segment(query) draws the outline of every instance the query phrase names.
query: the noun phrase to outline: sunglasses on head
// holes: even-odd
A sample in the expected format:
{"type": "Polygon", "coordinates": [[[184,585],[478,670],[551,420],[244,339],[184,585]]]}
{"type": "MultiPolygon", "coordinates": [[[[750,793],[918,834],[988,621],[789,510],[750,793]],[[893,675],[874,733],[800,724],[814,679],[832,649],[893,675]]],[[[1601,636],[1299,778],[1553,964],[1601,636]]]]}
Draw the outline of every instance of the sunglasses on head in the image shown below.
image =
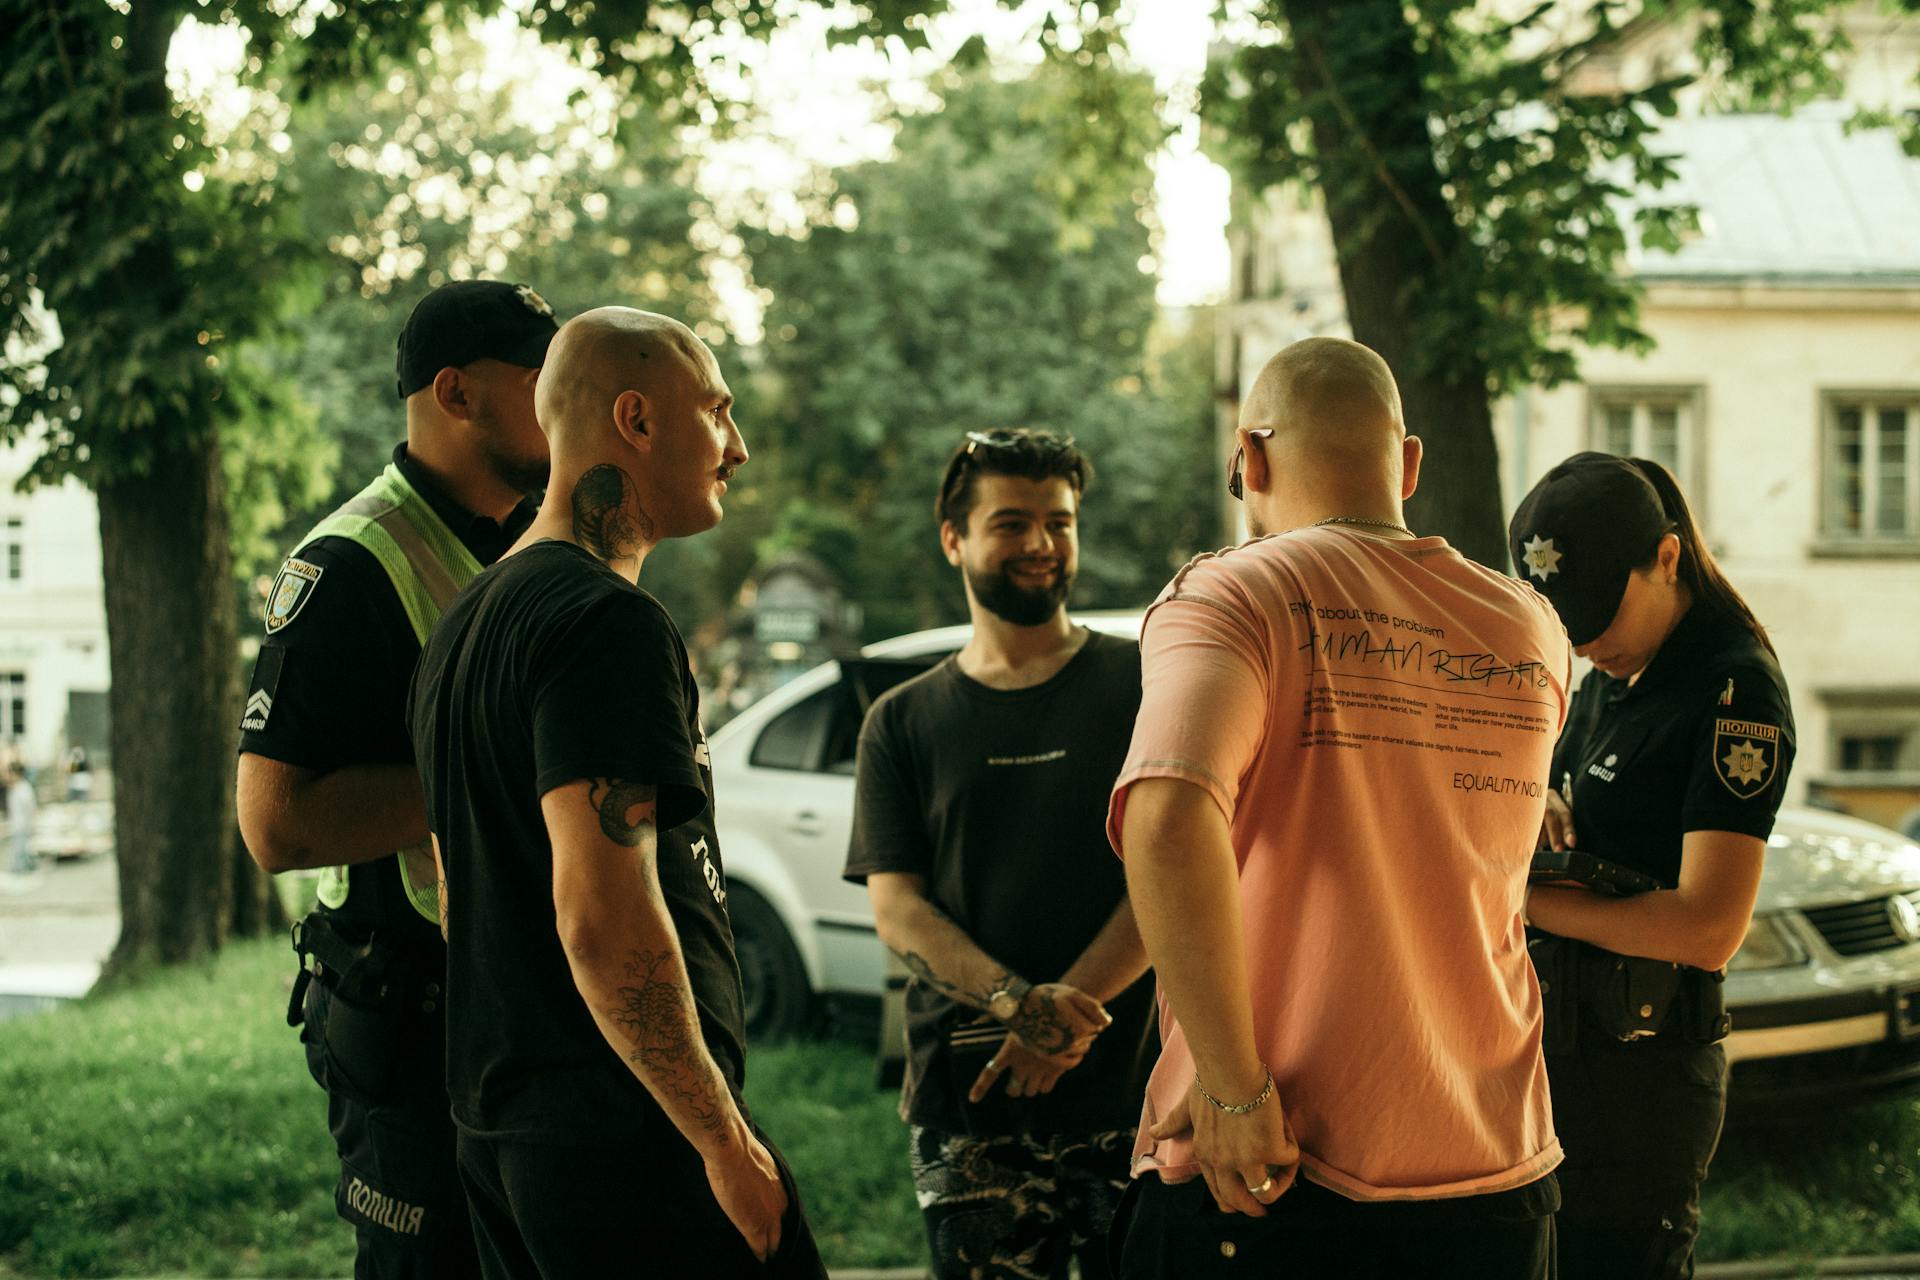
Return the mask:
{"type": "MultiPolygon", "coordinates": [[[[1245,446],[1237,446],[1232,458],[1227,485],[1227,492],[1236,500],[1244,500],[1242,468],[1244,459],[1245,446]]],[[[1249,429],[1247,435],[1252,439],[1266,439],[1274,434],[1274,428],[1249,429]]]]}
{"type": "Polygon", "coordinates": [[[1037,437],[1024,433],[1002,430],[988,431],[969,431],[965,433],[966,447],[963,456],[972,456],[978,448],[999,449],[1010,449],[1024,446],[1045,448],[1057,452],[1070,448],[1076,443],[1072,435],[1063,438],[1037,437]]]}

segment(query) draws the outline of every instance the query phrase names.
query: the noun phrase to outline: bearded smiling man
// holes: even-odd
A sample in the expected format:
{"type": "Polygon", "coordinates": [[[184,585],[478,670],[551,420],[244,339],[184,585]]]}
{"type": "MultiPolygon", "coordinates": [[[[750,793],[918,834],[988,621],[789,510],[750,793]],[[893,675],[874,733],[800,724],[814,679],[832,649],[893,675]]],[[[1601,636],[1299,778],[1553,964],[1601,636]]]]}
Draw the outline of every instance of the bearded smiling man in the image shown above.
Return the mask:
{"type": "Polygon", "coordinates": [[[1092,468],[1071,442],[1037,430],[970,433],[949,461],[935,504],[943,553],[962,575],[974,632],[960,653],[880,698],[866,720],[859,745],[855,823],[845,875],[868,886],[881,938],[914,975],[908,991],[909,1062],[901,1110],[910,1127],[911,1167],[939,1278],[1064,1277],[1075,1256],[1085,1280],[1108,1276],[1104,1239],[1128,1176],[1128,1159],[1152,1041],[1152,989],[1122,875],[1103,837],[1106,796],[1124,758],[1141,694],[1138,644],[1075,626],[1064,611],[1077,565],[1077,514],[1092,468]]]}

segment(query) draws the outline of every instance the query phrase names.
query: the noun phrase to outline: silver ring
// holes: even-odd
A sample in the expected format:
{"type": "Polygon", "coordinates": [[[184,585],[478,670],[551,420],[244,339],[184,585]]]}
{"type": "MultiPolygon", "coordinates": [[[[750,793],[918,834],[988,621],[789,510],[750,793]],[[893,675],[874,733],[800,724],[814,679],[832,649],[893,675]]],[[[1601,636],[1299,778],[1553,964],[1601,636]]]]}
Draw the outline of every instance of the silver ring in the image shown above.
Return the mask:
{"type": "Polygon", "coordinates": [[[1264,1194],[1272,1188],[1274,1181],[1272,1174],[1268,1174],[1258,1185],[1251,1185],[1247,1188],[1250,1194],[1257,1196],[1264,1194]]]}
{"type": "Polygon", "coordinates": [[[996,1072],[1001,1069],[997,1061],[997,1057],[990,1058],[986,1066],[986,1070],[996,1072]]]}

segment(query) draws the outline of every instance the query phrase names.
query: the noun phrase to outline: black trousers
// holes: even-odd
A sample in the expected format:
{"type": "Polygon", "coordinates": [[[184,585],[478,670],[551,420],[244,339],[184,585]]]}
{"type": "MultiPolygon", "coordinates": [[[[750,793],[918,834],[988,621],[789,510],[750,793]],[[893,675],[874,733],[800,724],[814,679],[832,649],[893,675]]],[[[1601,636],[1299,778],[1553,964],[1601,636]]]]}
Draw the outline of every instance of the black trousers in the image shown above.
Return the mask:
{"type": "Polygon", "coordinates": [[[488,1280],[791,1280],[826,1280],[826,1274],[786,1161],[761,1134],[777,1163],[789,1200],[777,1252],[763,1265],[713,1197],[699,1155],[672,1131],[641,1149],[537,1143],[460,1134],[460,1173],[467,1187],[480,1263],[477,1274],[488,1280]]]}
{"type": "Polygon", "coordinates": [[[1722,1046],[1667,1043],[1661,1038],[1627,1043],[1583,1032],[1573,1052],[1546,1057],[1556,1128],[1567,1158],[1558,1170],[1564,1196],[1559,1225],[1562,1280],[1684,1280],[1694,1275],[1693,1252],[1700,1226],[1699,1193],[1720,1136],[1725,1111],[1727,1066],[1722,1046]]]}
{"type": "Polygon", "coordinates": [[[444,1023],[440,1017],[420,1016],[392,1041],[393,1063],[377,1099],[365,1095],[348,1082],[373,1073],[345,1071],[327,1050],[325,1034],[335,1004],[330,992],[316,981],[308,987],[301,1035],[312,1075],[328,1092],[328,1120],[342,1166],[335,1207],[356,1232],[355,1280],[466,1280],[479,1270],[465,1198],[456,1167],[455,1137],[444,1081],[444,1023]]]}
{"type": "Polygon", "coordinates": [[[1232,1278],[1324,1278],[1328,1280],[1555,1280],[1555,1233],[1550,1178],[1537,1187],[1538,1195],[1483,1197],[1413,1203],[1359,1204],[1304,1180],[1297,1181],[1261,1218],[1220,1212],[1202,1178],[1171,1185],[1152,1175],[1134,1179],[1115,1219],[1113,1243],[1119,1280],[1228,1280],[1232,1278]]]}

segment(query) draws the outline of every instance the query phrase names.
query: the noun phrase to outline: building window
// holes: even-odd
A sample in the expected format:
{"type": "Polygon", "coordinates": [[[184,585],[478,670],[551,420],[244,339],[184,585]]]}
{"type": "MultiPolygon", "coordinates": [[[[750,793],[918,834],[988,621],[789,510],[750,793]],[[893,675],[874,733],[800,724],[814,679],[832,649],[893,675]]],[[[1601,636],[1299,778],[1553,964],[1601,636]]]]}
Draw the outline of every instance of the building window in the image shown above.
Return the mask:
{"type": "Polygon", "coordinates": [[[1832,540],[1861,543],[1910,543],[1920,539],[1920,411],[1920,396],[1834,395],[1827,400],[1825,420],[1823,531],[1832,540]]]}
{"type": "Polygon", "coordinates": [[[1871,775],[1882,779],[1892,776],[1920,780],[1920,690],[1896,688],[1872,691],[1850,690],[1826,694],[1831,717],[1828,773],[1838,779],[1871,775]]]}
{"type": "Polygon", "coordinates": [[[1898,770],[1907,734],[1870,732],[1861,734],[1843,733],[1838,736],[1837,764],[1840,771],[1849,773],[1868,772],[1875,773],[1892,772],[1898,770]]]}
{"type": "Polygon", "coordinates": [[[1687,388],[1596,388],[1591,393],[1590,448],[1617,455],[1644,457],[1661,463],[1674,475],[1696,507],[1700,505],[1697,480],[1696,433],[1698,390],[1687,388]]]}
{"type": "Polygon", "coordinates": [[[21,583],[25,578],[25,550],[24,519],[18,516],[7,516],[4,523],[4,538],[0,538],[0,556],[4,556],[4,565],[0,573],[6,583],[21,583]]]}
{"type": "Polygon", "coordinates": [[[0,671],[0,741],[13,742],[23,739],[27,733],[26,712],[26,673],[16,671],[8,672],[0,671]]]}

